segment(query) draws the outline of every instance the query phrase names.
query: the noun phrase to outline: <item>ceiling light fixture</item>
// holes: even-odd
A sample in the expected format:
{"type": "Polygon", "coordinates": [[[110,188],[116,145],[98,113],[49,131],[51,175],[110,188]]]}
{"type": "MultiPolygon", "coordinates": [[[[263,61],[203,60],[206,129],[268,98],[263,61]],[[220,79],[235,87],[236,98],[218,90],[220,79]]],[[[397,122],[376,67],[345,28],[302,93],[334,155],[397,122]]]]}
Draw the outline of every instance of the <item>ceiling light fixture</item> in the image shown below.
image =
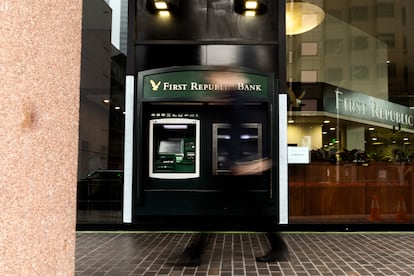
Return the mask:
{"type": "Polygon", "coordinates": [[[286,35],[292,35],[301,34],[313,29],[321,24],[325,17],[325,13],[323,9],[316,5],[306,2],[302,2],[292,1],[286,3],[286,35]]]}
{"type": "Polygon", "coordinates": [[[267,7],[264,3],[263,4],[264,0],[234,0],[234,11],[238,13],[245,16],[253,16],[260,15],[264,14],[267,10],[267,7]]]}
{"type": "Polygon", "coordinates": [[[154,14],[157,14],[161,16],[168,16],[172,13],[174,13],[178,10],[179,4],[179,0],[147,0],[147,7],[148,11],[154,14]]]}
{"type": "Polygon", "coordinates": [[[248,9],[257,9],[258,5],[257,1],[246,1],[245,4],[245,8],[248,9]]]}
{"type": "Polygon", "coordinates": [[[164,10],[168,9],[168,6],[166,2],[164,1],[155,1],[154,4],[155,8],[159,10],[164,10]]]}

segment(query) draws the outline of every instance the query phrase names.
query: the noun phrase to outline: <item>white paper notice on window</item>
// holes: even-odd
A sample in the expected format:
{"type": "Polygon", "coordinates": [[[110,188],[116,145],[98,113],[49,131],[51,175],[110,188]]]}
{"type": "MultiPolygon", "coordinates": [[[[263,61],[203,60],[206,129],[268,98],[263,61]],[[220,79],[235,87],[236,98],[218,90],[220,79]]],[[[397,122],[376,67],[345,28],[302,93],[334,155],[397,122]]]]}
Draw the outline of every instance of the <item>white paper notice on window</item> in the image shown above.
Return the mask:
{"type": "Polygon", "coordinates": [[[299,147],[289,146],[288,149],[288,164],[309,164],[310,162],[310,156],[309,147],[299,147]]]}
{"type": "Polygon", "coordinates": [[[311,146],[311,136],[304,136],[302,140],[302,145],[301,145],[302,147],[306,147],[310,148],[311,146]]]}

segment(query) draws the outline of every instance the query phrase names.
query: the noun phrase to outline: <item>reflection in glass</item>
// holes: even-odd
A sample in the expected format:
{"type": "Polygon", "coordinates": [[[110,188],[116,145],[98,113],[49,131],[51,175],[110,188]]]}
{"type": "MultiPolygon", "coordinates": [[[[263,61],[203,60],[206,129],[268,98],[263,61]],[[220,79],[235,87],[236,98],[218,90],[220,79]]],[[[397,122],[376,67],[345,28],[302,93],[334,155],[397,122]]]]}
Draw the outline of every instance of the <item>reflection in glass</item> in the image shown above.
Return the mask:
{"type": "Polygon", "coordinates": [[[367,2],[355,4],[355,1],[341,0],[337,1],[325,1],[322,7],[326,13],[326,18],[319,27],[300,35],[287,37],[287,56],[297,56],[287,64],[287,79],[289,87],[298,95],[302,91],[306,91],[300,107],[289,111],[288,144],[308,147],[311,154],[311,164],[303,165],[289,164],[289,179],[290,223],[404,223],[413,221],[413,168],[414,149],[411,144],[414,137],[414,113],[408,108],[414,106],[414,83],[407,77],[414,71],[413,55],[409,29],[414,27],[405,17],[414,11],[414,1],[367,2]],[[316,56],[300,54],[301,44],[317,41],[319,46],[316,56]],[[304,82],[301,73],[305,71],[318,71],[315,83],[304,82]],[[341,94],[332,103],[327,103],[327,95],[335,95],[336,91],[341,94]],[[316,101],[316,108],[310,108],[310,101],[316,101]],[[355,93],[351,98],[345,91],[355,93]],[[385,106],[380,107],[380,99],[385,106]]]}
{"type": "Polygon", "coordinates": [[[77,223],[120,223],[122,219],[123,157],[124,125],[124,112],[125,71],[126,55],[111,44],[111,8],[103,1],[83,1],[83,28],[81,62],[81,76],[80,99],[78,179],[78,200],[77,223]]]}
{"type": "Polygon", "coordinates": [[[261,124],[257,123],[248,123],[242,124],[242,134],[238,137],[232,137],[231,124],[217,124],[213,124],[213,130],[212,134],[213,138],[213,162],[213,175],[224,174],[230,174],[232,171],[232,167],[238,162],[244,162],[256,160],[262,158],[262,133],[261,124]],[[234,142],[233,139],[239,139],[241,147],[238,152],[238,156],[233,156],[232,147],[234,142]]]}

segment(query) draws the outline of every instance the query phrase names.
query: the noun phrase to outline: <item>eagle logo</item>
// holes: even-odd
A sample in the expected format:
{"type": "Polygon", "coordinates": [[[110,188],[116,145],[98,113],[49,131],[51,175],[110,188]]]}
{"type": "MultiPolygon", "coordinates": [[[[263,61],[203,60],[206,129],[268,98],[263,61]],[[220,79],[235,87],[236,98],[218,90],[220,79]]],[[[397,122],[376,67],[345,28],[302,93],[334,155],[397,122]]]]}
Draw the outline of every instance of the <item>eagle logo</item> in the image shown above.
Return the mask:
{"type": "Polygon", "coordinates": [[[161,81],[160,81],[157,83],[155,83],[155,81],[151,79],[150,82],[150,83],[152,87],[152,91],[157,91],[161,83],[161,81]]]}
{"type": "Polygon", "coordinates": [[[306,93],[305,89],[298,98],[295,93],[292,89],[293,88],[289,87],[288,88],[287,92],[290,98],[291,106],[291,107],[298,108],[302,106],[304,106],[303,102],[302,104],[302,99],[303,99],[306,93]]]}

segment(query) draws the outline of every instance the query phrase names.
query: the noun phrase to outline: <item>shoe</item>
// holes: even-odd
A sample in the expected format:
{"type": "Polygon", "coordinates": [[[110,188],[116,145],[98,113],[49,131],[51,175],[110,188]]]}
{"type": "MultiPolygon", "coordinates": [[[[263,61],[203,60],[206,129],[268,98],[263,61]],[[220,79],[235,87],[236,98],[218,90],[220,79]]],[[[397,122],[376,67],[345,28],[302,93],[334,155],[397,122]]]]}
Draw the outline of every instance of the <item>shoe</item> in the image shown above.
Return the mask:
{"type": "Polygon", "coordinates": [[[194,257],[190,258],[186,261],[185,266],[200,266],[201,264],[201,258],[199,257],[194,257]]]}
{"type": "Polygon", "coordinates": [[[194,247],[194,244],[186,249],[180,257],[179,261],[178,261],[177,265],[186,266],[199,266],[201,263],[201,252],[200,248],[194,247]]]}
{"type": "Polygon", "coordinates": [[[181,266],[197,266],[201,265],[201,260],[200,256],[181,256],[181,258],[177,261],[176,265],[181,266]]]}
{"type": "Polygon", "coordinates": [[[273,262],[277,261],[276,254],[272,251],[268,253],[263,256],[259,257],[256,257],[256,261],[259,262],[273,262]]]}

